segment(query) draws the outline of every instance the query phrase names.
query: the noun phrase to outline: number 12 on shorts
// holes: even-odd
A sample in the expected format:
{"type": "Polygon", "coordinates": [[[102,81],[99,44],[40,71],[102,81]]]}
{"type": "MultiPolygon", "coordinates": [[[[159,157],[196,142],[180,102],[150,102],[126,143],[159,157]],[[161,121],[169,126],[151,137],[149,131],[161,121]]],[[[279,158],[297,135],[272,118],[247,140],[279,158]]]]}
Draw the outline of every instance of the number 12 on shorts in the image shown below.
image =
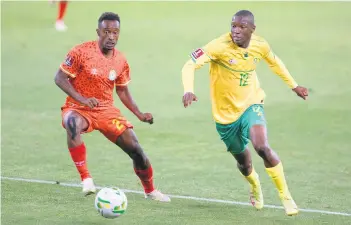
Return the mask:
{"type": "Polygon", "coordinates": [[[114,119],[113,118],[112,123],[116,126],[117,130],[121,130],[125,127],[124,126],[118,119],[114,119]]]}
{"type": "Polygon", "coordinates": [[[256,114],[257,112],[257,114],[259,117],[263,116],[263,114],[261,110],[260,106],[255,106],[254,108],[253,106],[253,110],[256,114]]]}

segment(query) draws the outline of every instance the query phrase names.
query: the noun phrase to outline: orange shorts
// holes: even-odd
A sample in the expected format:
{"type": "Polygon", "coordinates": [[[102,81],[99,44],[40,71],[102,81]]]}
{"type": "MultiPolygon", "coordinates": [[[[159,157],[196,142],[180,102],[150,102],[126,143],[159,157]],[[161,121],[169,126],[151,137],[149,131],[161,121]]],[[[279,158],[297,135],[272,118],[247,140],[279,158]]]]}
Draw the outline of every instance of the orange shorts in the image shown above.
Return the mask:
{"type": "Polygon", "coordinates": [[[118,137],[128,128],[133,128],[133,125],[122,116],[120,110],[114,107],[110,107],[102,109],[93,110],[82,108],[67,107],[63,107],[61,115],[62,117],[62,126],[65,128],[63,120],[66,113],[71,112],[69,111],[74,111],[78,113],[85,118],[88,123],[88,128],[81,133],[88,133],[96,130],[100,131],[103,135],[111,141],[111,142],[116,143],[118,137]]]}

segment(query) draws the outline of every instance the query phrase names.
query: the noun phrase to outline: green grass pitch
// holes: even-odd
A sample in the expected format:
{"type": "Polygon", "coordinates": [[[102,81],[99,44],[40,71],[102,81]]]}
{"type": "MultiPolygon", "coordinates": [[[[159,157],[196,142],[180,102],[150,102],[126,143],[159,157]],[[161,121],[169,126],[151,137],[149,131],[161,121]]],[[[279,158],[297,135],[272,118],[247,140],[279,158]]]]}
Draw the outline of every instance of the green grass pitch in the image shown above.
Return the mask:
{"type": "MultiPolygon", "coordinates": [[[[180,72],[189,52],[225,32],[229,31],[231,15],[239,9],[251,9],[256,17],[257,33],[266,38],[300,84],[311,88],[310,98],[305,102],[296,97],[278,77],[271,73],[263,62],[259,65],[258,72],[261,83],[267,94],[265,110],[268,123],[270,145],[279,153],[283,162],[289,186],[299,207],[303,208],[346,213],[351,214],[350,189],[351,185],[350,116],[351,77],[350,60],[351,44],[350,39],[351,3],[274,2],[69,2],[66,18],[68,32],[60,33],[53,29],[57,8],[43,2],[1,2],[1,9],[1,76],[2,112],[1,173],[3,177],[38,179],[71,183],[79,183],[79,177],[67,151],[65,133],[61,126],[60,108],[65,96],[54,84],[53,78],[66,53],[73,45],[96,38],[97,19],[104,10],[120,13],[122,30],[118,48],[126,54],[132,69],[131,91],[141,110],[152,112],[155,118],[155,124],[151,126],[140,122],[126,110],[116,98],[115,103],[135,126],[135,130],[142,145],[153,163],[156,186],[165,193],[244,202],[248,202],[248,186],[237,170],[235,161],[226,151],[216,132],[211,113],[207,66],[196,73],[196,92],[200,100],[185,110],[180,102],[183,92],[180,72]]],[[[129,204],[126,214],[115,220],[107,220],[98,215],[93,206],[94,197],[82,197],[80,188],[6,180],[2,180],[2,224],[10,225],[87,224],[179,224],[183,225],[206,224],[350,224],[351,216],[303,212],[293,218],[285,216],[284,210],[267,208],[256,212],[252,207],[173,198],[171,205],[147,201],[139,194],[127,193],[129,204]]],[[[88,165],[97,185],[102,186],[112,185],[131,190],[142,190],[137,178],[133,172],[131,159],[96,131],[83,137],[88,149],[88,165]]],[[[265,200],[267,204],[280,206],[280,201],[259,157],[254,154],[253,163],[261,178],[265,200]]]]}

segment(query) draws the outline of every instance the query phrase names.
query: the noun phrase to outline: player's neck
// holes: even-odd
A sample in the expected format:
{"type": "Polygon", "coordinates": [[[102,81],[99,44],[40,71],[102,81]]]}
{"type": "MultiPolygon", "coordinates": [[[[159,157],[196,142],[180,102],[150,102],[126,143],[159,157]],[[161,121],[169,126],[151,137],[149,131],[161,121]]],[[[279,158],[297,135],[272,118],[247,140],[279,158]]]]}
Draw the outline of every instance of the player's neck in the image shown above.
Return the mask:
{"type": "Polygon", "coordinates": [[[111,58],[113,56],[114,52],[113,48],[112,50],[111,50],[104,48],[103,47],[99,45],[99,48],[102,54],[107,58],[111,58]]]}
{"type": "Polygon", "coordinates": [[[243,48],[244,49],[248,48],[250,44],[250,40],[248,40],[248,41],[240,45],[236,45],[240,48],[243,48]]]}
{"type": "Polygon", "coordinates": [[[245,49],[249,47],[250,41],[249,39],[249,41],[245,43],[241,46],[238,47],[244,48],[245,48],[245,49]]]}
{"type": "Polygon", "coordinates": [[[244,43],[240,45],[236,44],[234,41],[232,35],[231,37],[232,41],[234,45],[238,46],[239,48],[243,48],[244,49],[248,48],[250,44],[251,38],[247,41],[244,43]]]}
{"type": "Polygon", "coordinates": [[[101,49],[102,54],[107,58],[111,58],[113,55],[114,50],[101,49]]]}

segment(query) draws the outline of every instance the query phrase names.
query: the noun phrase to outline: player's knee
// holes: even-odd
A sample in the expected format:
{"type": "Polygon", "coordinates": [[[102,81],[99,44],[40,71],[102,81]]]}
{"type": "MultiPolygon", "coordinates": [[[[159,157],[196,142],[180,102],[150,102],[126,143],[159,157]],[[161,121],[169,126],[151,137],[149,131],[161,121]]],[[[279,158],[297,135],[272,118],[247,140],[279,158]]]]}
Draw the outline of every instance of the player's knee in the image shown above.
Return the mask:
{"type": "Polygon", "coordinates": [[[74,114],[69,114],[64,120],[64,124],[68,135],[71,136],[75,136],[79,135],[82,130],[82,118],[79,117],[74,114]]]}
{"type": "Polygon", "coordinates": [[[127,153],[134,162],[141,162],[146,160],[146,157],[140,144],[139,143],[137,138],[132,130],[127,130],[117,139],[116,144],[123,149],[125,153],[127,153]]]}
{"type": "Polygon", "coordinates": [[[132,158],[139,157],[139,158],[144,156],[143,150],[142,149],[139,143],[138,142],[134,142],[129,146],[129,150],[131,157],[132,158]]]}
{"type": "Polygon", "coordinates": [[[130,152],[129,155],[131,159],[138,162],[142,162],[146,160],[146,157],[144,153],[140,151],[136,152],[130,152]]]}
{"type": "Polygon", "coordinates": [[[245,176],[247,176],[251,173],[252,169],[252,165],[251,160],[250,161],[242,163],[243,162],[239,163],[238,161],[237,166],[242,174],[245,176]]]}
{"type": "Polygon", "coordinates": [[[135,149],[134,149],[128,153],[128,154],[133,161],[135,166],[141,167],[145,167],[147,164],[148,159],[147,157],[141,148],[140,145],[136,145],[135,149]]]}
{"type": "Polygon", "coordinates": [[[271,151],[269,146],[267,145],[269,144],[265,144],[266,143],[262,144],[256,144],[252,145],[254,146],[254,148],[258,154],[259,155],[262,157],[263,157],[270,153],[270,151],[271,151]]]}
{"type": "Polygon", "coordinates": [[[251,169],[252,165],[252,164],[251,160],[246,162],[240,163],[238,161],[238,166],[240,170],[247,170],[247,171],[251,169]]]}
{"type": "Polygon", "coordinates": [[[124,145],[123,143],[122,148],[132,159],[136,158],[140,157],[139,158],[143,155],[143,151],[137,139],[133,137],[133,138],[130,139],[126,141],[125,139],[124,141],[124,145]]]}

